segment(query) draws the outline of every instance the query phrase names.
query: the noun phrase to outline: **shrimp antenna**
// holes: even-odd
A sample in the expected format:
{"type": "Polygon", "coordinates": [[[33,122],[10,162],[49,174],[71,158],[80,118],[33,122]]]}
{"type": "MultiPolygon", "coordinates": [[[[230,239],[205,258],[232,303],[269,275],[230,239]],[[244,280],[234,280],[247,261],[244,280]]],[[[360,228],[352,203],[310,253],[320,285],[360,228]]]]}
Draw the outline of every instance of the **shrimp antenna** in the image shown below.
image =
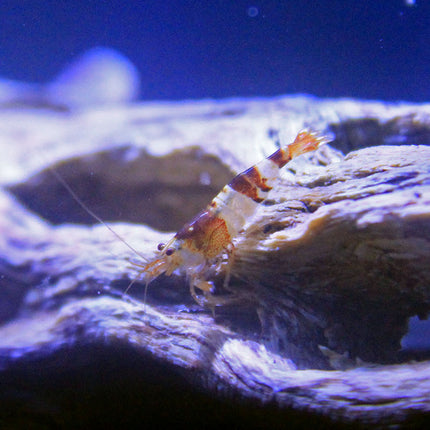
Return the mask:
{"type": "MultiPolygon", "coordinates": [[[[134,278],[128,285],[126,289],[123,294],[123,296],[127,294],[131,287],[138,281],[141,276],[147,269],[147,264],[143,265],[139,263],[131,261],[128,262],[134,266],[136,266],[141,268],[141,270],[138,270],[138,273],[134,278]]],[[[146,282],[145,295],[146,298],[146,289],[149,282],[146,282]]]]}
{"type": "MultiPolygon", "coordinates": [[[[138,277],[137,277],[133,279],[128,285],[126,289],[123,293],[123,296],[127,295],[127,294],[130,289],[135,283],[136,281],[137,283],[138,277]]],[[[139,275],[144,272],[145,271],[141,271],[140,273],[139,271],[139,275]]],[[[146,287],[145,289],[145,297],[146,295],[146,287]]]]}
{"type": "Polygon", "coordinates": [[[118,239],[127,246],[130,250],[141,258],[145,261],[148,260],[144,257],[133,247],[123,238],[116,232],[104,221],[85,204],[78,196],[70,186],[58,172],[53,168],[48,166],[48,168],[51,172],[63,186],[72,196],[79,205],[92,217],[97,221],[103,225],[118,239]]]}
{"type": "MultiPolygon", "coordinates": [[[[123,293],[123,297],[127,294],[130,289],[144,272],[145,272],[146,269],[144,268],[143,270],[139,271],[138,275],[130,282],[126,289],[123,293]]],[[[144,295],[143,301],[144,309],[144,315],[146,312],[146,306],[148,287],[150,282],[148,279],[145,284],[144,295]]]]}

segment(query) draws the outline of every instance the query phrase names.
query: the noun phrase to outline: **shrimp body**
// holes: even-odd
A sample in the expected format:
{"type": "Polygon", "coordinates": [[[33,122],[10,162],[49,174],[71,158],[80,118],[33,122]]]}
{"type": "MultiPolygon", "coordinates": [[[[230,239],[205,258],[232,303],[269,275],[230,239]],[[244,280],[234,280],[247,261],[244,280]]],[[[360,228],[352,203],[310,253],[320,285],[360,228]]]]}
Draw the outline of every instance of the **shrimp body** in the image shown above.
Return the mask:
{"type": "Polygon", "coordinates": [[[181,228],[167,244],[158,244],[158,254],[154,260],[143,266],[142,273],[147,284],[164,273],[169,276],[175,271],[185,273],[189,280],[191,293],[198,302],[203,303],[196,293],[196,287],[208,297],[213,287],[213,283],[209,278],[220,272],[222,263],[227,261],[227,268],[231,263],[234,250],[234,241],[246,223],[255,213],[258,207],[267,197],[270,191],[274,187],[279,176],[279,170],[292,159],[300,155],[314,150],[328,140],[309,131],[302,131],[297,136],[294,142],[279,149],[262,161],[236,176],[230,183],[225,186],[206,208],[181,228]]]}

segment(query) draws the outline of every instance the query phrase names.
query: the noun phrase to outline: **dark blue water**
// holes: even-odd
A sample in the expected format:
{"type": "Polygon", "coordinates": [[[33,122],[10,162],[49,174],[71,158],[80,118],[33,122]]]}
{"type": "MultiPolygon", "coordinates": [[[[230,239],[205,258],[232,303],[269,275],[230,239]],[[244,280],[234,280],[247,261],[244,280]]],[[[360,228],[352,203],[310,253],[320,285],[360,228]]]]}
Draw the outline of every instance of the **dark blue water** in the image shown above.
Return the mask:
{"type": "Polygon", "coordinates": [[[143,82],[142,99],[170,99],[243,96],[268,96],[289,93],[306,93],[329,97],[347,96],[393,100],[427,101],[430,97],[430,8],[428,0],[332,0],[328,1],[294,0],[197,0],[191,1],[165,0],[116,1],[66,0],[2,0],[0,6],[0,76],[27,81],[47,81],[78,54],[94,46],[107,46],[117,49],[124,54],[139,68],[143,82]]]}

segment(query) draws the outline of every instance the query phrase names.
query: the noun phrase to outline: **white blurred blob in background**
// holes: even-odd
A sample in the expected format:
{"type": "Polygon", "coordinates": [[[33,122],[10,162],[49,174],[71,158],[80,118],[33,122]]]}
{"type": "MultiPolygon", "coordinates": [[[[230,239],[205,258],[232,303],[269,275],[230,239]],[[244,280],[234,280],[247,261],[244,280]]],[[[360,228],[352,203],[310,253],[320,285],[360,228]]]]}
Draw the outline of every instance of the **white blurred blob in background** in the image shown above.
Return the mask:
{"type": "Polygon", "coordinates": [[[7,105],[59,106],[71,109],[76,109],[94,106],[119,104],[129,102],[138,98],[140,94],[140,77],[137,69],[130,60],[114,49],[102,47],[95,47],[85,52],[65,67],[53,81],[45,84],[34,84],[4,79],[0,79],[0,104],[7,105]]]}
{"type": "Polygon", "coordinates": [[[84,53],[64,69],[47,87],[47,97],[53,104],[65,105],[71,108],[107,104],[117,104],[127,102],[138,98],[140,89],[140,78],[137,69],[127,58],[117,51],[109,48],[97,47],[84,53]]]}

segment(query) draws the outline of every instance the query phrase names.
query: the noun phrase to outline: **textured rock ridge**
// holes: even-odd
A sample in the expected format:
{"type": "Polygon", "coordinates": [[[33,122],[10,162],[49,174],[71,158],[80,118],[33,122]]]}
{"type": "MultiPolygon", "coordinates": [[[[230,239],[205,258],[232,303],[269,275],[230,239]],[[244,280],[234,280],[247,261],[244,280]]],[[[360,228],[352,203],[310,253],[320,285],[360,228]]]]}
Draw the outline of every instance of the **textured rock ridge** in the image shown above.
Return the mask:
{"type": "Polygon", "coordinates": [[[429,344],[405,348],[409,322],[428,317],[430,295],[430,107],[426,105],[389,104],[349,100],[321,100],[309,97],[280,97],[275,99],[158,103],[75,112],[5,109],[0,112],[0,143],[4,149],[0,173],[0,286],[4,296],[0,303],[0,380],[2,387],[0,417],[8,425],[39,420],[60,424],[78,418],[89,425],[102,415],[110,422],[121,416],[138,420],[151,408],[153,419],[166,419],[161,408],[154,408],[149,399],[164,398],[171,411],[180,411],[199,425],[198,409],[231,420],[240,409],[240,422],[248,425],[315,422],[324,425],[355,423],[368,425],[413,424],[428,419],[430,400],[429,344]],[[125,296],[124,292],[140,268],[130,263],[152,257],[157,244],[165,241],[208,202],[236,174],[271,153],[307,125],[333,137],[332,143],[287,165],[277,188],[235,241],[235,258],[227,291],[219,278],[216,293],[225,305],[205,310],[191,299],[186,279],[176,276],[158,278],[147,288],[137,280],[125,296]],[[78,197],[139,253],[140,257],[81,208],[58,178],[59,174],[78,197]],[[69,382],[85,375],[92,381],[82,389],[69,382]],[[119,402],[108,411],[100,407],[111,397],[119,402]],[[122,410],[120,397],[127,393],[130,408],[122,410]],[[79,400],[83,395],[94,399],[86,405],[79,400]],[[187,393],[188,401],[180,395],[168,397],[166,393],[187,393]]]}

